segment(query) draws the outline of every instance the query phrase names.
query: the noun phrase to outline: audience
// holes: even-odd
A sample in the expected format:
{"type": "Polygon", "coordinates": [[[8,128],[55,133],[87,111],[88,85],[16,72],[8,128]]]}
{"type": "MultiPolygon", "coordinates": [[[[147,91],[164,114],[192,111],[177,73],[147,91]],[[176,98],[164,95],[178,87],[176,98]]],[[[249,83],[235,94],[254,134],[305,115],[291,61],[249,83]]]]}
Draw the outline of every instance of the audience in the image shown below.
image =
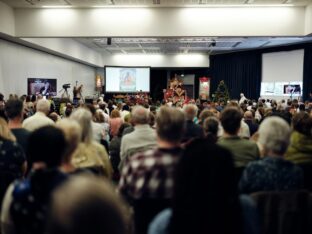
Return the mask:
{"type": "Polygon", "coordinates": [[[97,174],[106,176],[111,179],[112,173],[112,168],[108,156],[106,149],[100,144],[94,140],[92,132],[92,125],[91,127],[92,116],[91,112],[84,108],[78,108],[69,118],[78,122],[82,130],[82,136],[81,141],[77,149],[74,153],[72,157],[72,162],[75,168],[80,168],[89,169],[97,174]]]}
{"type": "Polygon", "coordinates": [[[123,122],[122,117],[121,119],[119,110],[115,109],[111,111],[110,120],[109,118],[110,132],[110,137],[111,139],[115,136],[117,135],[119,127],[120,127],[123,122]]]}
{"type": "Polygon", "coordinates": [[[150,118],[149,117],[149,111],[145,108],[141,106],[137,106],[133,108],[131,114],[132,122],[134,126],[134,131],[124,136],[121,141],[120,154],[121,162],[120,167],[121,169],[128,157],[130,157],[136,153],[140,152],[145,151],[156,146],[156,131],[150,127],[149,122],[150,118]]]}
{"type": "Polygon", "coordinates": [[[286,161],[283,157],[289,144],[290,132],[290,128],[286,121],[279,117],[267,117],[261,124],[259,128],[259,142],[262,146],[264,151],[265,157],[261,160],[249,163],[242,175],[239,185],[241,192],[249,194],[260,191],[281,191],[296,190],[302,188],[303,184],[303,173],[301,169],[290,161],[286,161]]]}
{"type": "Polygon", "coordinates": [[[24,120],[22,125],[23,127],[24,128],[30,131],[33,131],[41,127],[48,125],[54,125],[54,121],[47,117],[50,111],[50,102],[47,100],[41,99],[37,102],[36,107],[36,113],[30,117],[24,120]]]}
{"type": "MultiPolygon", "coordinates": [[[[20,145],[16,143],[16,138],[9,129],[7,124],[4,119],[0,118],[0,203],[3,198],[7,188],[15,179],[19,179],[23,177],[23,176],[26,171],[26,164],[25,155],[23,150],[20,145]]],[[[0,211],[1,209],[1,203],[0,204],[0,211]]]]}
{"type": "Polygon", "coordinates": [[[119,186],[119,191],[134,208],[134,214],[136,233],[140,234],[146,233],[147,226],[156,213],[169,206],[173,191],[173,178],[175,166],[182,151],[180,147],[181,137],[185,128],[185,118],[183,113],[179,110],[167,107],[161,107],[156,118],[156,126],[158,148],[139,153],[128,158],[122,171],[119,186]]]}
{"type": "Polygon", "coordinates": [[[56,123],[56,127],[62,130],[67,144],[66,149],[62,158],[62,161],[60,169],[65,173],[75,173],[78,169],[73,165],[72,160],[73,155],[77,148],[81,140],[81,137],[82,133],[80,125],[76,121],[68,119],[62,119],[56,123]]]}
{"type": "Polygon", "coordinates": [[[26,152],[28,139],[30,135],[30,131],[29,131],[22,127],[23,115],[23,103],[21,100],[17,99],[12,99],[8,100],[5,106],[5,112],[8,119],[8,125],[10,129],[16,138],[16,140],[20,145],[23,149],[25,153],[26,152]]]}
{"type": "MultiPolygon", "coordinates": [[[[230,233],[246,233],[257,234],[264,230],[264,224],[258,222],[257,211],[262,211],[254,203],[257,194],[276,193],[285,195],[285,201],[293,202],[292,194],[300,194],[302,188],[312,192],[312,103],[296,100],[251,100],[220,102],[186,99],[185,103],[172,100],[154,103],[147,98],[138,100],[130,96],[125,100],[110,100],[106,103],[102,97],[93,100],[92,105],[80,100],[78,105],[66,100],[50,109],[50,103],[39,96],[19,95],[11,94],[9,100],[0,94],[0,115],[5,118],[0,120],[0,197],[3,201],[1,216],[2,234],[44,234],[131,233],[136,234],[230,233]],[[109,181],[118,184],[118,192],[126,199],[127,205],[115,194],[116,190],[109,181]],[[66,111],[61,107],[66,105],[66,111]],[[25,158],[27,152],[27,164],[25,158]]],[[[308,219],[302,211],[299,220],[308,219]]],[[[271,216],[266,219],[276,226],[274,220],[271,216]]]]}
{"type": "Polygon", "coordinates": [[[238,136],[241,127],[242,117],[243,117],[241,111],[236,107],[228,107],[223,110],[220,118],[222,126],[224,131],[223,136],[219,139],[218,144],[226,148],[232,152],[234,159],[235,167],[239,168],[243,168],[250,162],[255,160],[259,158],[259,150],[256,143],[242,138],[238,136]]]}
{"type": "Polygon", "coordinates": [[[71,178],[56,190],[53,196],[47,234],[102,234],[106,233],[111,234],[127,234],[127,218],[125,209],[125,205],[121,199],[114,193],[114,188],[106,181],[91,177],[83,176],[77,176],[71,178]]]}
{"type": "Polygon", "coordinates": [[[30,136],[28,144],[28,150],[27,154],[30,158],[31,173],[27,179],[18,181],[11,184],[6,193],[3,203],[1,214],[2,234],[9,234],[13,233],[18,234],[40,234],[44,233],[45,227],[45,223],[47,219],[47,210],[51,195],[53,190],[63,182],[66,180],[66,175],[61,172],[58,168],[61,165],[62,157],[66,148],[66,143],[62,131],[52,126],[45,126],[34,131],[30,136]]]}
{"type": "Polygon", "coordinates": [[[158,215],[150,225],[148,234],[166,234],[213,233],[225,234],[236,233],[259,233],[259,220],[258,222],[255,206],[250,198],[246,196],[239,198],[236,184],[234,179],[235,175],[234,166],[231,153],[225,149],[213,143],[209,143],[203,139],[197,139],[190,143],[186,148],[177,166],[174,184],[174,193],[173,197],[172,208],[163,211],[158,215]]]}
{"type": "Polygon", "coordinates": [[[185,112],[186,122],[186,127],[185,131],[183,135],[182,141],[184,142],[188,142],[188,141],[193,139],[194,138],[198,138],[203,137],[203,130],[201,126],[197,124],[194,123],[194,120],[197,115],[198,109],[196,105],[192,104],[188,104],[183,107],[184,114],[185,112]]]}

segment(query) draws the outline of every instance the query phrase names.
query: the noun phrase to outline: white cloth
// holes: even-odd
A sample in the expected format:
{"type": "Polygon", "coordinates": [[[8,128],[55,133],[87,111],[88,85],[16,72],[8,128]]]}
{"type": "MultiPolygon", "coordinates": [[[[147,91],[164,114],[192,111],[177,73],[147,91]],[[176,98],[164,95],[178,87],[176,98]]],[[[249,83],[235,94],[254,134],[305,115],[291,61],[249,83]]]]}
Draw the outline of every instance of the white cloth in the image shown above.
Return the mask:
{"type": "Polygon", "coordinates": [[[33,116],[29,117],[23,121],[22,127],[26,129],[26,130],[33,131],[41,127],[49,125],[54,125],[54,122],[43,113],[37,111],[33,116]]]}

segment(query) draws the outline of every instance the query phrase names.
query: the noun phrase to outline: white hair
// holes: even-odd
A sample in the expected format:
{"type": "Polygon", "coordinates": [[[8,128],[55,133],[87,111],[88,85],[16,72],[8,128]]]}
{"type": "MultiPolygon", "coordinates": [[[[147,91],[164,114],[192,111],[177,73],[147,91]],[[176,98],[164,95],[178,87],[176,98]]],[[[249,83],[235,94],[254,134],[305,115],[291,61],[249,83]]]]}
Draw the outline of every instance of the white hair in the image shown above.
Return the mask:
{"type": "Polygon", "coordinates": [[[259,137],[258,141],[263,147],[266,153],[270,151],[278,155],[283,155],[286,151],[288,147],[290,140],[291,129],[287,122],[283,119],[282,118],[273,116],[274,117],[268,117],[264,119],[259,128],[259,137]]]}
{"type": "Polygon", "coordinates": [[[40,99],[37,103],[36,105],[36,109],[38,112],[42,112],[46,114],[48,114],[50,110],[50,103],[49,101],[44,99],[40,99]]]}

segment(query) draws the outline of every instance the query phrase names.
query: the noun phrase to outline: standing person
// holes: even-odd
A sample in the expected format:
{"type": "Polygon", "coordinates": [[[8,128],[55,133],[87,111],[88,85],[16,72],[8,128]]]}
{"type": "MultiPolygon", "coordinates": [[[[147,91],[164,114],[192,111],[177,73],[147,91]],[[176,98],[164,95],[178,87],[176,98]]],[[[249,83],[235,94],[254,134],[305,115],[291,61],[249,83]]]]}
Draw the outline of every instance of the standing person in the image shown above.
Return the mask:
{"type": "Polygon", "coordinates": [[[134,208],[134,218],[136,233],[141,234],[146,234],[148,224],[157,213],[163,209],[169,206],[173,192],[173,178],[175,167],[182,152],[180,145],[182,134],[185,128],[185,118],[183,112],[174,108],[166,107],[161,107],[156,118],[157,147],[153,149],[129,157],[124,166],[121,174],[121,178],[119,184],[119,191],[134,208]]]}
{"type": "Polygon", "coordinates": [[[243,104],[246,99],[247,101],[247,99],[244,94],[245,93],[240,93],[240,97],[239,104],[243,104]]]}

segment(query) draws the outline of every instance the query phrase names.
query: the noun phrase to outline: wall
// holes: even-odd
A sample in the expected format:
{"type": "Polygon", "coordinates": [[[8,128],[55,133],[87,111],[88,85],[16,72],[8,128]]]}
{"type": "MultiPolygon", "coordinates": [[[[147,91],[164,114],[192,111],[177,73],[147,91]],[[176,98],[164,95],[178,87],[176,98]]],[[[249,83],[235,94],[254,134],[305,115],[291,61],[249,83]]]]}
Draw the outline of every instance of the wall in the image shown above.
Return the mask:
{"type": "MultiPolygon", "coordinates": [[[[38,51],[6,41],[0,40],[0,90],[6,97],[11,93],[21,95],[27,93],[27,78],[57,78],[57,89],[58,93],[62,89],[62,85],[66,83],[71,83],[73,88],[76,81],[84,85],[83,94],[85,96],[94,94],[95,80],[95,68],[93,67],[84,65],[38,51]]],[[[72,88],[68,90],[72,98],[72,88]]]]}
{"type": "Polygon", "coordinates": [[[0,1],[0,32],[14,36],[15,34],[15,19],[14,12],[12,8],[5,4],[0,1]]]}
{"type": "Polygon", "coordinates": [[[87,47],[71,38],[22,38],[22,40],[29,42],[38,46],[40,46],[52,51],[62,54],[63,54],[74,59],[84,62],[91,65],[103,67],[103,62],[101,53],[87,47]]]}
{"type": "Polygon", "coordinates": [[[103,60],[105,65],[118,66],[140,66],[163,67],[209,67],[209,54],[178,54],[174,55],[166,54],[159,54],[151,55],[147,54],[137,55],[115,54],[116,55],[107,54],[103,54],[103,60]]]}
{"type": "Polygon", "coordinates": [[[305,20],[305,34],[308,35],[308,34],[312,34],[312,4],[310,4],[310,5],[306,7],[305,20]]]}
{"type": "Polygon", "coordinates": [[[140,37],[149,36],[237,36],[279,36],[304,35],[305,29],[305,7],[245,7],[214,8],[111,8],[89,9],[15,9],[16,31],[16,36],[21,37],[77,37],[124,36],[136,36],[140,37]]]}

